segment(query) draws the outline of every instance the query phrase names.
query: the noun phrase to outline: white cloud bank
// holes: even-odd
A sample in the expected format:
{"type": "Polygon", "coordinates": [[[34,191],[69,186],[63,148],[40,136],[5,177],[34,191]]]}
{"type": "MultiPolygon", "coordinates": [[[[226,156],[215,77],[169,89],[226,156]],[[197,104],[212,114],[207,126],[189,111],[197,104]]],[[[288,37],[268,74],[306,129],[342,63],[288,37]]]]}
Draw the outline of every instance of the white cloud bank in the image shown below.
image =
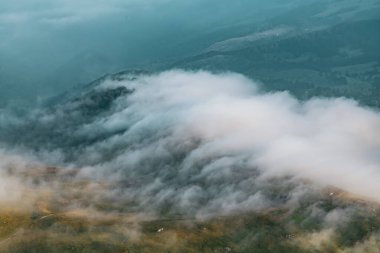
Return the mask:
{"type": "Polygon", "coordinates": [[[148,157],[155,153],[172,151],[160,149],[174,141],[179,147],[192,140],[199,140],[200,144],[188,154],[184,162],[178,170],[184,170],[202,160],[212,157],[219,157],[199,171],[200,175],[215,174],[216,167],[228,167],[230,162],[223,163],[223,159],[232,159],[234,163],[238,163],[242,156],[249,158],[246,166],[259,169],[266,176],[278,176],[290,174],[311,179],[319,183],[339,187],[345,190],[379,200],[380,186],[380,114],[373,110],[359,106],[355,101],[344,99],[314,99],[304,102],[300,102],[287,93],[273,93],[263,94],[257,91],[255,83],[239,75],[233,74],[214,75],[206,72],[190,73],[179,71],[170,71],[158,75],[146,76],[127,82],[105,82],[103,86],[114,86],[123,85],[129,88],[135,88],[136,92],[127,98],[119,101],[118,111],[107,118],[86,126],[84,131],[91,132],[101,129],[108,132],[115,128],[122,128],[126,125],[132,126],[123,135],[98,145],[102,146],[113,145],[113,141],[117,142],[143,131],[159,135],[162,131],[167,133],[155,137],[157,141],[141,150],[123,153],[117,158],[131,162],[148,157]]]}
{"type": "MultiPolygon", "coordinates": [[[[241,211],[261,210],[277,203],[291,203],[309,193],[310,188],[297,179],[308,179],[319,185],[331,185],[375,200],[380,202],[380,140],[378,136],[380,129],[380,114],[372,109],[361,107],[355,101],[344,99],[313,99],[302,103],[286,92],[262,93],[254,82],[240,75],[230,73],[224,74],[214,74],[206,72],[187,72],[176,70],[152,75],[143,75],[123,80],[119,78],[105,80],[96,87],[92,87],[90,92],[110,91],[122,87],[135,91],[115,98],[110,108],[105,107],[100,110],[92,105],[87,95],[58,107],[57,111],[32,114],[36,121],[27,121],[23,130],[15,130],[16,136],[24,130],[25,136],[18,136],[18,141],[8,140],[12,144],[20,141],[24,147],[36,147],[38,153],[52,161],[67,161],[62,166],[80,168],[78,179],[85,178],[115,181],[110,192],[105,190],[99,199],[108,198],[121,205],[131,200],[145,210],[166,208],[200,216],[241,211]]],[[[13,129],[17,122],[6,127],[13,129]]],[[[7,136],[13,135],[11,130],[7,136]]]]}

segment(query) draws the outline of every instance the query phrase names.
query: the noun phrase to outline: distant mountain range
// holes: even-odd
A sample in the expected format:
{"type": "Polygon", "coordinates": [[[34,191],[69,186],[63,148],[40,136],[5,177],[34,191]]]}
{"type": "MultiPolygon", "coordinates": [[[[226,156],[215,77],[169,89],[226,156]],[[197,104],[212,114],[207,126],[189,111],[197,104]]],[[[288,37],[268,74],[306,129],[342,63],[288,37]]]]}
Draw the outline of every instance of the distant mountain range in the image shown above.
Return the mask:
{"type": "Polygon", "coordinates": [[[379,107],[380,103],[380,31],[380,1],[375,0],[365,1],[357,1],[343,0],[341,1],[306,1],[298,7],[289,7],[289,11],[280,13],[276,16],[261,21],[244,23],[233,28],[236,34],[241,31],[239,36],[227,37],[220,41],[212,43],[197,54],[172,61],[159,67],[164,68],[205,69],[218,72],[223,71],[231,71],[241,73],[261,82],[264,90],[287,90],[302,99],[318,96],[344,96],[356,99],[364,104],[379,107]],[[248,34],[242,31],[251,29],[248,34]]]}
{"type": "Polygon", "coordinates": [[[380,106],[380,52],[379,48],[380,42],[380,19],[374,19],[341,23],[331,27],[297,30],[290,27],[280,27],[247,36],[222,41],[214,44],[198,55],[175,62],[170,67],[190,69],[206,69],[214,71],[232,71],[244,74],[263,83],[263,88],[267,90],[288,90],[300,98],[309,98],[313,96],[344,96],[354,98],[365,104],[376,106],[380,106]]]}

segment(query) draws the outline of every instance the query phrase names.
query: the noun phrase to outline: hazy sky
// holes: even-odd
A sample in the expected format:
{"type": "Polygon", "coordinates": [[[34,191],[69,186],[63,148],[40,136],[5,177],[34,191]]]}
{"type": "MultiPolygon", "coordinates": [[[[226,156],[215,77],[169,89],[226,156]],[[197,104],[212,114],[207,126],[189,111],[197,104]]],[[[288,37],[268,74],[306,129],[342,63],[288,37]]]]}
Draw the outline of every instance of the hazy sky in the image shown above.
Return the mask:
{"type": "MultiPolygon", "coordinates": [[[[145,69],[153,63],[161,63],[174,58],[178,59],[199,52],[220,41],[236,37],[249,35],[264,25],[262,21],[285,13],[289,15],[288,11],[316,2],[321,6],[309,5],[313,10],[329,6],[330,14],[340,10],[332,0],[270,0],[264,1],[256,0],[89,0],[1,0],[0,4],[0,107],[6,102],[28,97],[36,98],[59,93],[76,85],[86,83],[105,74],[143,65],[145,69]]],[[[362,3],[352,0],[339,1],[340,5],[356,8],[379,0],[368,0],[362,3]]]]}
{"type": "Polygon", "coordinates": [[[113,72],[139,64],[188,54],[205,47],[234,32],[230,27],[265,14],[264,9],[271,6],[270,13],[289,8],[288,4],[299,2],[298,0],[278,1],[250,1],[246,0],[230,1],[211,0],[207,1],[199,0],[84,0],[77,1],[68,0],[5,0],[0,2],[0,100],[16,99],[20,96],[43,96],[52,92],[56,93],[70,86],[89,81],[108,72],[113,72]],[[197,40],[200,36],[204,40],[197,40]]]}

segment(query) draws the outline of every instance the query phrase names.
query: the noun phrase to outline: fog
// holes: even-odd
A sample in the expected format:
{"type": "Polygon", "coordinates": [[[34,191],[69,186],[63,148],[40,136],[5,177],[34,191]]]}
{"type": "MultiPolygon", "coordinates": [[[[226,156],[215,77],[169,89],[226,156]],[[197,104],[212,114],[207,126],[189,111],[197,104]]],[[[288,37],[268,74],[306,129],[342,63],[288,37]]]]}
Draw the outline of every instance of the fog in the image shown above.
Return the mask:
{"type": "Polygon", "coordinates": [[[79,94],[79,98],[58,105],[53,109],[37,111],[24,118],[5,116],[1,123],[4,151],[43,164],[49,164],[77,171],[75,180],[91,179],[97,182],[110,182],[113,188],[97,192],[99,201],[109,198],[119,204],[134,202],[135,207],[148,213],[167,208],[174,212],[203,217],[263,209],[281,204],[293,205],[313,192],[313,188],[334,187],[370,200],[379,201],[380,162],[379,158],[380,142],[376,137],[380,127],[380,116],[378,112],[358,105],[355,101],[341,98],[329,99],[317,98],[301,102],[286,92],[264,93],[254,81],[234,73],[214,74],[207,72],[188,72],[176,70],[155,74],[143,74],[133,77],[126,76],[122,79],[106,79],[79,94]],[[119,93],[110,106],[100,109],[101,102],[92,107],[89,96],[95,91],[103,95],[121,88],[131,92],[119,93]]]}
{"type": "Polygon", "coordinates": [[[128,251],[162,246],[167,251],[194,247],[215,252],[233,252],[257,247],[271,251],[296,249],[313,251],[374,252],[379,248],[380,203],[380,113],[378,109],[378,69],[376,47],[379,0],[358,1],[354,0],[235,0],[5,0],[0,2],[0,196],[1,234],[0,251],[46,249],[70,246],[70,250],[113,250],[112,246],[128,251]]]}

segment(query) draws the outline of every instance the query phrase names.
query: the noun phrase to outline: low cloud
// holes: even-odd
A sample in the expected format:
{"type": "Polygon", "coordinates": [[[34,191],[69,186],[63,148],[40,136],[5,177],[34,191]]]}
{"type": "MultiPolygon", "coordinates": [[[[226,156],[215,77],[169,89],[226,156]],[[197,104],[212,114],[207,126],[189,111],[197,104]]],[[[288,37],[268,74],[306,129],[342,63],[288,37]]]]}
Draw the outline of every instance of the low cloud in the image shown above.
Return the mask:
{"type": "MultiPolygon", "coordinates": [[[[259,93],[255,83],[239,75],[232,74],[214,75],[205,72],[191,73],[172,71],[119,84],[129,88],[136,89],[135,93],[125,99],[120,99],[118,111],[107,117],[85,126],[86,132],[91,133],[97,130],[112,131],[119,127],[129,129],[118,139],[112,138],[91,148],[109,148],[114,145],[113,141],[123,141],[132,138],[150,136],[154,141],[147,146],[122,154],[115,159],[122,159],[134,153],[135,159],[139,160],[157,154],[161,156],[170,155],[172,151],[170,145],[184,146],[194,141],[200,142],[187,155],[179,170],[188,170],[201,161],[210,158],[220,169],[227,165],[216,161],[216,157],[223,159],[231,157],[233,165],[242,160],[242,156],[246,157],[246,166],[259,169],[266,176],[294,175],[308,178],[323,184],[336,186],[352,192],[373,198],[378,198],[379,187],[377,183],[380,177],[379,161],[380,142],[376,137],[380,127],[380,115],[375,111],[360,106],[354,101],[342,98],[332,99],[314,99],[304,102],[300,102],[287,93],[259,93]]],[[[201,168],[200,173],[205,173],[212,162],[201,168]]],[[[221,171],[215,168],[216,174],[221,171]]]]}
{"type": "MultiPolygon", "coordinates": [[[[312,193],[312,187],[333,186],[358,195],[379,201],[380,162],[379,158],[380,142],[376,136],[380,129],[380,115],[372,109],[361,107],[354,101],[342,98],[328,99],[317,98],[304,102],[299,101],[286,92],[262,93],[254,82],[238,74],[214,74],[206,72],[187,72],[176,70],[157,74],[143,74],[131,77],[104,79],[95,87],[90,87],[75,99],[59,105],[53,110],[35,112],[32,120],[22,123],[18,120],[13,120],[2,126],[8,130],[6,142],[16,144],[46,163],[79,170],[75,180],[89,180],[113,182],[113,186],[106,191],[97,193],[100,200],[106,199],[128,204],[132,208],[162,212],[168,210],[204,217],[216,214],[228,214],[244,211],[261,210],[280,204],[293,204],[312,193]],[[24,137],[17,136],[21,129],[26,132],[24,137]],[[96,104],[91,100],[103,98],[96,104]],[[305,179],[310,180],[312,184],[305,183],[305,179]],[[16,129],[13,133],[9,128],[16,129]]],[[[334,213],[330,213],[328,221],[334,220],[334,213]]]]}

